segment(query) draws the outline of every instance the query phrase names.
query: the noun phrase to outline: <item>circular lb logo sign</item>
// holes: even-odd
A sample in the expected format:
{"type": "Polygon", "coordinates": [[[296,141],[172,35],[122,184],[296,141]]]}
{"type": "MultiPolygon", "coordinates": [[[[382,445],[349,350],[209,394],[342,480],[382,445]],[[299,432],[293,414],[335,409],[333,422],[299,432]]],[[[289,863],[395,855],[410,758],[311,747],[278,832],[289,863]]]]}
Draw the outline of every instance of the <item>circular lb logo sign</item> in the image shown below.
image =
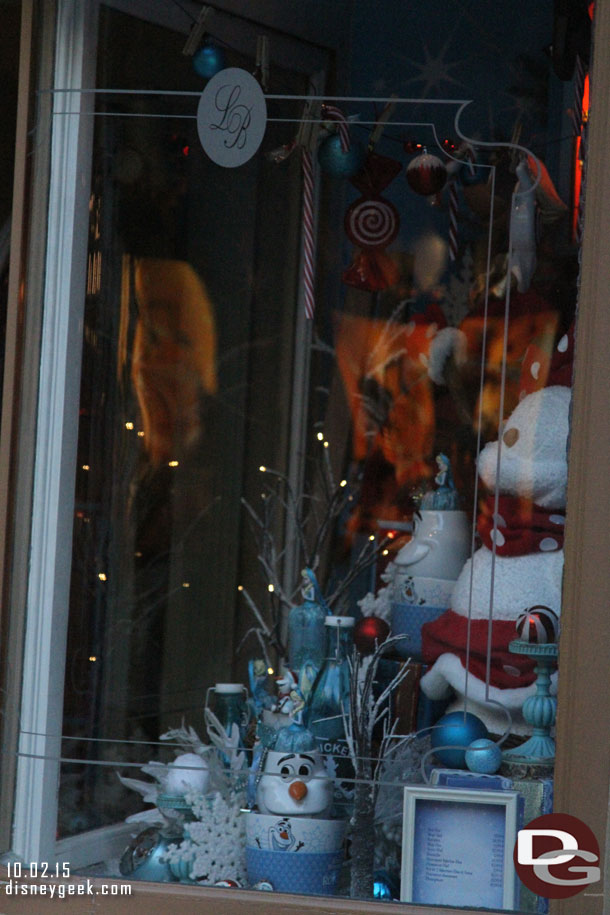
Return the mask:
{"type": "Polygon", "coordinates": [[[547,814],[531,821],[526,828],[519,830],[513,856],[516,872],[522,883],[539,896],[556,899],[567,898],[577,894],[590,884],[602,879],[599,864],[599,845],[595,836],[589,827],[578,818],[567,814],[547,814]]]}

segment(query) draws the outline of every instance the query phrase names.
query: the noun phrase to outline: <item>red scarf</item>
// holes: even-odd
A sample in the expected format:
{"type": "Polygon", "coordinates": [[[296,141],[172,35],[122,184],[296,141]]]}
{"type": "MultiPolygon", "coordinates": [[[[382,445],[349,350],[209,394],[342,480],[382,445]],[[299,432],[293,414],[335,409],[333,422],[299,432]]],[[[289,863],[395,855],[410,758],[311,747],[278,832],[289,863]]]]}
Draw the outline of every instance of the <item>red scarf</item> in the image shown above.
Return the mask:
{"type": "MultiPolygon", "coordinates": [[[[565,517],[561,509],[547,509],[535,504],[530,500],[501,494],[498,501],[498,516],[495,534],[496,552],[498,556],[520,556],[540,552],[554,552],[563,548],[564,524],[565,517]]],[[[493,546],[495,497],[491,494],[485,501],[478,519],[477,529],[485,546],[491,550],[493,546]]]]}
{"type": "MultiPolygon", "coordinates": [[[[508,645],[517,635],[514,621],[495,620],[492,625],[490,685],[503,689],[524,687],[534,682],[534,662],[526,656],[513,654],[508,651],[508,645]]],[[[429,665],[433,664],[441,654],[449,653],[457,656],[466,669],[466,647],[468,632],[468,619],[449,610],[435,621],[424,624],[422,628],[422,653],[424,661],[429,665]]],[[[468,670],[483,683],[486,679],[486,667],[488,632],[488,620],[477,619],[470,622],[470,650],[468,670]]]]}

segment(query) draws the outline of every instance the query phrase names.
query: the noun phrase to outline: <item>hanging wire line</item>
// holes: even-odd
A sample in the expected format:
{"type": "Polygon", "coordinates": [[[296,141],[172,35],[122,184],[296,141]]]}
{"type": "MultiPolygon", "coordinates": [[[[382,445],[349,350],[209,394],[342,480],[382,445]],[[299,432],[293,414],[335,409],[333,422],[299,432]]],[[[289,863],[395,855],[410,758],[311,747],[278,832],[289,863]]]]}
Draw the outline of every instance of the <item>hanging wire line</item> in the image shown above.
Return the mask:
{"type": "MultiPolygon", "coordinates": [[[[458,105],[463,107],[471,104],[472,100],[458,99],[423,99],[419,97],[382,97],[360,96],[337,96],[320,94],[316,96],[316,101],[327,101],[348,103],[399,104],[426,104],[445,106],[458,105]]],[[[38,89],[36,94],[51,94],[56,95],[69,94],[92,95],[128,95],[132,96],[143,95],[190,97],[201,97],[202,91],[142,89],[121,89],[99,88],[95,89],[81,88],[38,89]]],[[[277,101],[311,101],[311,95],[285,94],[279,94],[269,93],[264,96],[266,100],[277,101]]]]}

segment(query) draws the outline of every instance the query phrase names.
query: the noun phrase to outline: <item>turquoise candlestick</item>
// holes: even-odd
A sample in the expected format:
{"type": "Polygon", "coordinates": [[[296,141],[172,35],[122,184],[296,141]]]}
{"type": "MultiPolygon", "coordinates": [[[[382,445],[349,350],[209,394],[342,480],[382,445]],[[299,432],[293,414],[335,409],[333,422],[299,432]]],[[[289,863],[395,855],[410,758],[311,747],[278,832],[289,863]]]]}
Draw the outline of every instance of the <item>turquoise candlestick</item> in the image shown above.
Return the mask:
{"type": "Polygon", "coordinates": [[[545,765],[552,765],[555,757],[555,741],[549,734],[556,720],[557,699],[550,695],[550,676],[556,664],[558,649],[557,643],[531,643],[517,639],[510,643],[509,649],[512,653],[527,655],[535,659],[536,687],[536,693],[525,700],[521,711],[525,721],[533,727],[533,734],[524,744],[503,753],[503,758],[506,762],[545,765]]]}

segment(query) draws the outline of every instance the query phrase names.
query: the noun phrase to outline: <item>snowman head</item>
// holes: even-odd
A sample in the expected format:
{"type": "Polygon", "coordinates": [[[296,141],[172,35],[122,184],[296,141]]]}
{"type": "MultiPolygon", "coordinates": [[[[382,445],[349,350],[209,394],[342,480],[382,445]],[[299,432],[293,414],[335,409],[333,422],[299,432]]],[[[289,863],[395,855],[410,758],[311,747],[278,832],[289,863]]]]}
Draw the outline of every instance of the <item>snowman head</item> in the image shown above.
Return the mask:
{"type": "Polygon", "coordinates": [[[276,751],[269,751],[266,758],[263,773],[257,788],[256,799],[259,811],[264,814],[316,817],[328,816],[333,802],[333,783],[327,772],[321,755],[316,751],[296,753],[276,751]]]}
{"type": "Polygon", "coordinates": [[[497,472],[498,442],[488,443],[479,455],[478,468],[481,479],[490,490],[498,484],[500,493],[532,499],[534,503],[546,508],[564,508],[566,503],[567,461],[567,442],[569,425],[570,389],[561,385],[554,385],[537,391],[524,397],[503,426],[500,470],[499,479],[497,472]]]}

